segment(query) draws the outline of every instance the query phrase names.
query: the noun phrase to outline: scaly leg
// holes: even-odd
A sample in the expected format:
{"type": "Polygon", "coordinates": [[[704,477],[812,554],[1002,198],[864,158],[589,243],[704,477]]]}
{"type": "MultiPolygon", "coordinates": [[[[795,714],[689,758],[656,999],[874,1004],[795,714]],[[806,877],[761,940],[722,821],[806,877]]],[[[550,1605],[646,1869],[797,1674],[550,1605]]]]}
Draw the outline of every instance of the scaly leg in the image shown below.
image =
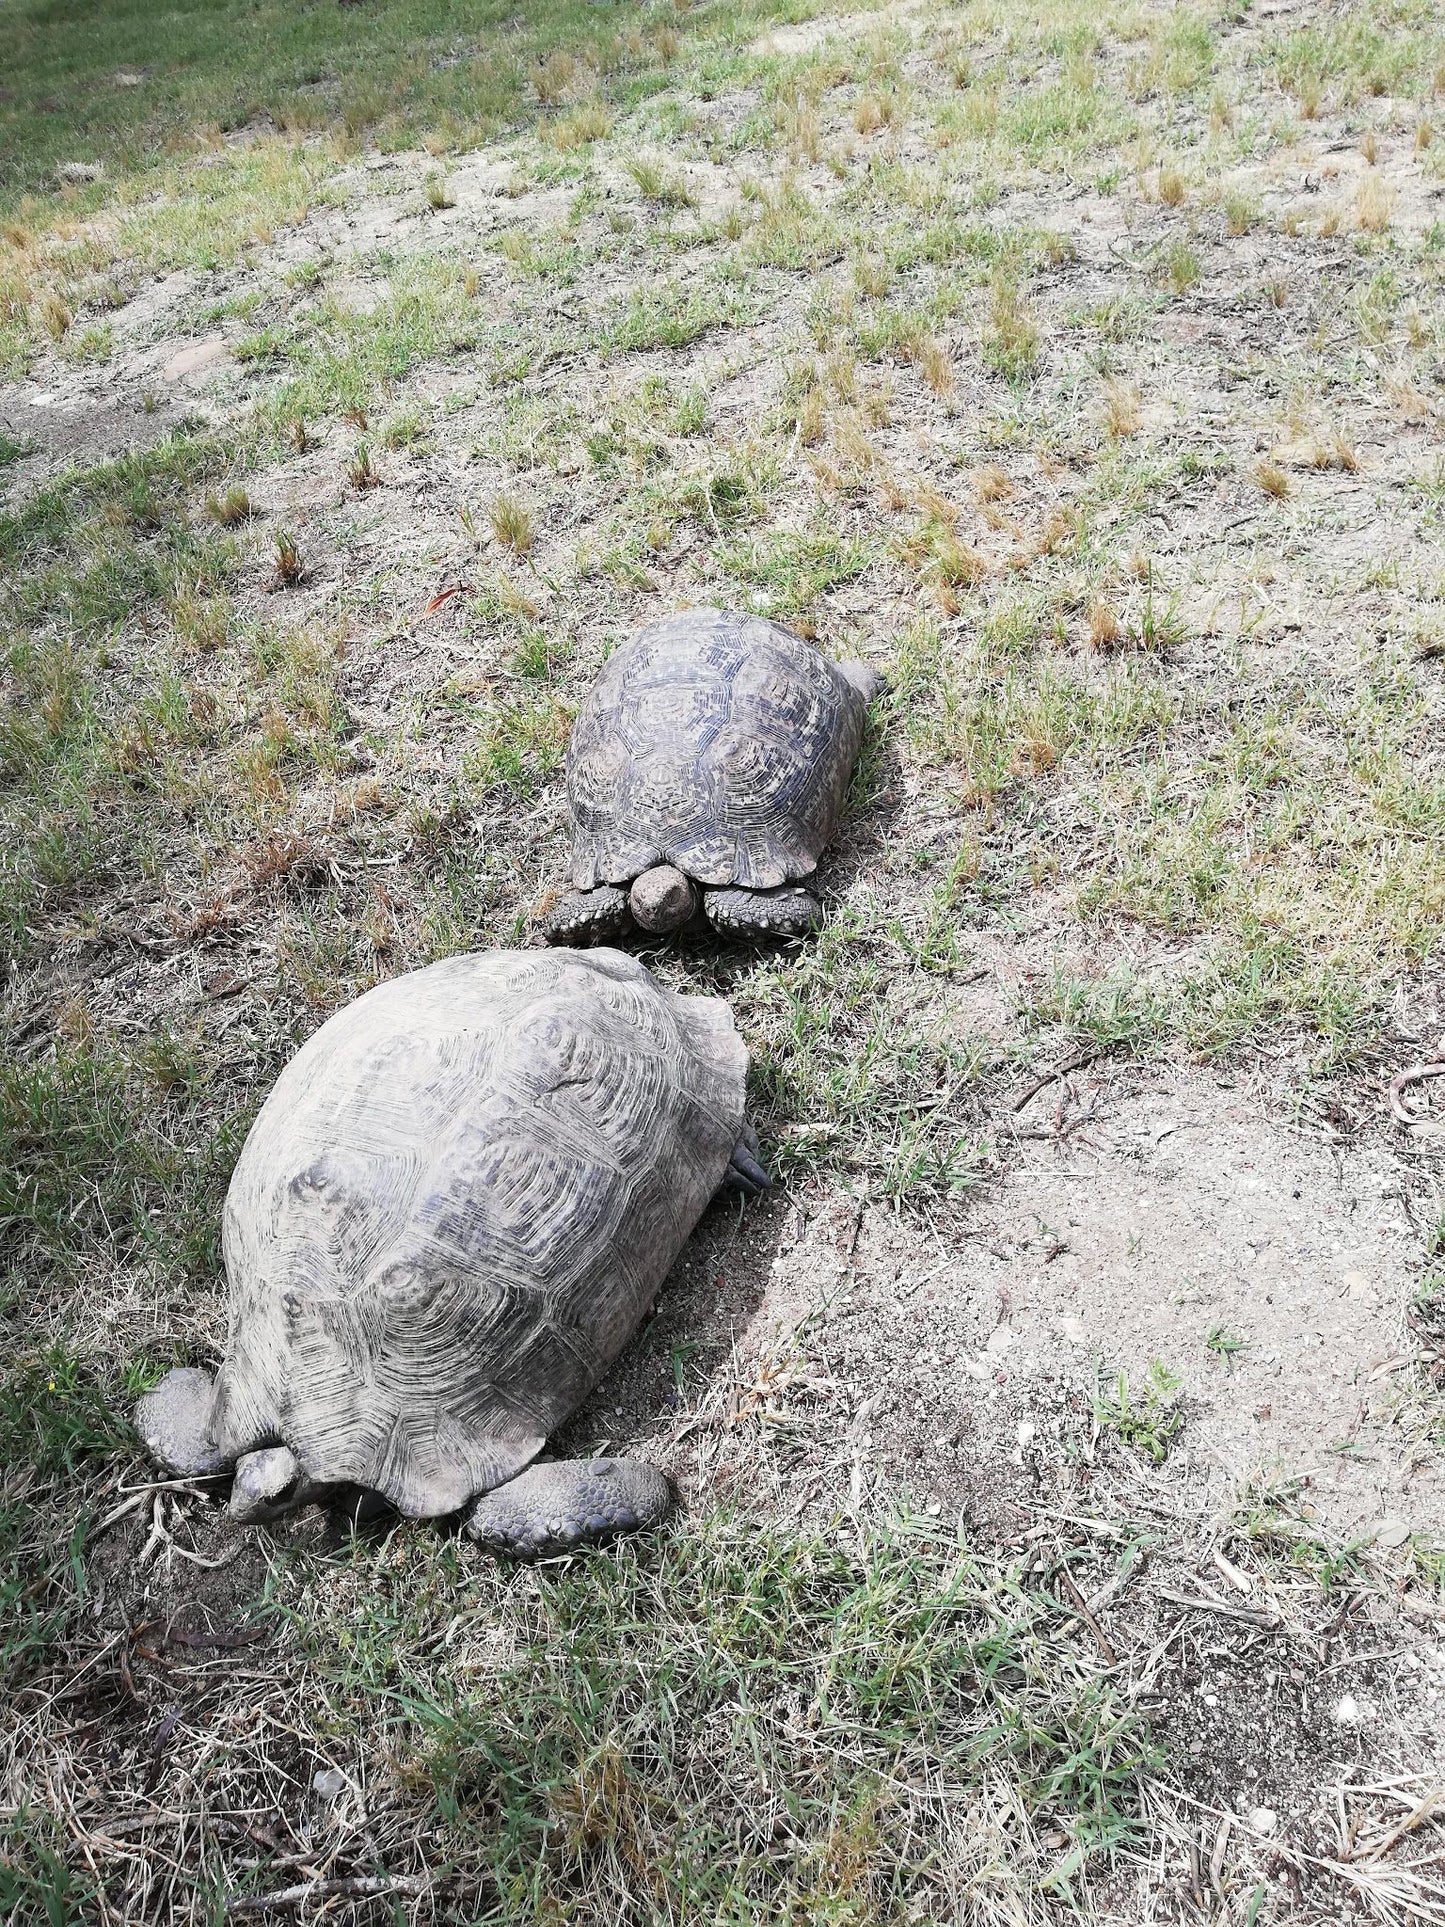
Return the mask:
{"type": "Polygon", "coordinates": [[[608,943],[625,934],[632,925],[626,892],[611,885],[603,885],[589,891],[571,894],[558,901],[543,917],[541,927],[546,943],[582,947],[608,943]]]}
{"type": "Polygon", "coordinates": [[[177,1477],[208,1477],[228,1470],[234,1459],[220,1452],[209,1431],[215,1385],[212,1374],[199,1368],[175,1367],[138,1401],[134,1418],[135,1429],[157,1462],[177,1477]]]}
{"type": "Polygon", "coordinates": [[[486,1549],[524,1559],[551,1556],[602,1543],[621,1534],[659,1524],[671,1507],[672,1494],[666,1478],[646,1461],[596,1458],[539,1462],[481,1497],[467,1520],[466,1532],[486,1549]]]}
{"type": "Polygon", "coordinates": [[[705,914],[717,931],[746,940],[764,941],[807,934],[822,922],[822,906],[810,892],[794,884],[772,891],[752,891],[731,886],[707,891],[704,901],[705,914]]]}

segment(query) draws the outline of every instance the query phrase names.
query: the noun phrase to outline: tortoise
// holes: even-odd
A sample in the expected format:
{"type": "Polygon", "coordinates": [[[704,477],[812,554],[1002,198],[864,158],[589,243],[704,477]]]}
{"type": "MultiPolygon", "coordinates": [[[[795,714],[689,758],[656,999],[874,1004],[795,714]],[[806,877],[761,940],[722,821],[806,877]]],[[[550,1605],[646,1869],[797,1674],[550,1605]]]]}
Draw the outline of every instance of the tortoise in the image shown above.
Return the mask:
{"type": "Polygon", "coordinates": [[[495,951],[454,957],[379,985],[324,1023],[283,1070],[247,1136],[224,1202],[223,1255],[229,1291],[229,1339],[218,1373],[177,1367],[137,1404],[136,1428],[156,1459],[181,1477],[233,1472],[232,1514],[254,1520],[334,1492],[420,1518],[472,1507],[466,1528],[485,1545],[525,1556],[561,1551],[660,1519],[670,1502],[666,1478],[636,1458],[536,1461],[548,1436],[571,1414],[627,1344],[709,1200],[724,1182],[754,1193],[769,1183],[743,1112],[747,1054],[723,1000],[667,992],[634,957],[605,948],[585,952],[495,951]]]}
{"type": "Polygon", "coordinates": [[[646,626],[608,660],[579,710],[566,754],[566,790],[573,827],[571,871],[574,890],[544,916],[541,932],[550,944],[613,942],[636,925],[653,934],[676,931],[696,918],[742,939],[799,935],[817,927],[821,905],[797,880],[810,875],[835,829],[862,743],[867,709],[883,680],[863,662],[834,663],[793,633],[759,616],[708,608],[683,611],[646,626]]]}

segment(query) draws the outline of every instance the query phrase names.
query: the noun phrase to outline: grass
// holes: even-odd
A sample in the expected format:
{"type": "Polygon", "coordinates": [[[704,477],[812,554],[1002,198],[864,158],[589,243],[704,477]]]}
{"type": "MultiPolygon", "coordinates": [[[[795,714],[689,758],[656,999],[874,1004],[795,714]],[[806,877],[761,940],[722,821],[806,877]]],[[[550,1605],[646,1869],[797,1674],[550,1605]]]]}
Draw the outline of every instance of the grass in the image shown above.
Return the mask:
{"type": "Polygon", "coordinates": [[[291,1622],[339,1734],[381,1705],[389,1746],[407,1755],[410,1786],[435,1791],[444,1852],[465,1856],[484,1917],[546,1918],[556,1908],[617,1912],[644,1877],[652,1911],[742,1920],[885,1917],[914,1896],[959,1897],[979,1878],[1023,1894],[1067,1861],[1076,1874],[1132,1833],[1148,1737],[1078,1647],[1060,1636],[1056,1603],[1011,1570],[980,1566],[967,1552],[905,1520],[852,1536],[778,1536],[723,1513],[654,1547],[548,1574],[537,1587],[482,1581],[507,1657],[482,1683],[468,1677],[466,1642],[439,1662],[416,1653],[448,1596],[469,1574],[458,1553],[406,1557],[379,1588],[369,1560],[341,1560],[328,1578],[331,1605],[351,1626],[344,1652],[316,1641],[309,1612],[291,1622]],[[1016,1842],[1007,1871],[998,1859],[1006,1829],[1016,1842]],[[1041,1844],[1057,1830],[1068,1849],[1041,1844]]]}
{"type": "MultiPolygon", "coordinates": [[[[1137,1553],[1207,1572],[1197,1519],[1221,1520],[1264,1597],[1361,1599],[1399,1576],[1380,1552],[1324,1529],[1287,1486],[1205,1493],[1191,1434],[1250,1385],[1262,1341],[1198,1320],[1148,1372],[1105,1358],[1044,1454],[1035,1380],[989,1347],[925,1368],[1031,1480],[1024,1512],[969,1515],[908,1429],[908,1359],[935,1342],[986,1187],[1005,1200],[1022,1141],[1074,1128],[1061,1099],[1012,1110],[1021,1081],[1072,1056],[1269,1087],[1281,1108],[1373,1132],[1367,1090],[1438,965],[1445,910],[1445,784],[1438,750],[1441,488],[1429,439],[1441,240],[1415,217],[1440,166],[1429,125],[1445,44],[1423,11],[1248,23],[1239,9],[1001,5],[898,19],[719,0],[682,7],[277,7],[119,5],[60,31],[39,0],[20,0],[0,111],[0,366],[48,391],[126,400],[148,445],[116,461],[58,453],[48,422],[0,436],[0,911],[6,1052],[0,1067],[0,1654],[12,1703],[0,1915],[30,1920],[203,1918],[315,1866],[424,1884],[461,1920],[1005,1921],[1144,1917],[1152,1868],[1186,1863],[1159,1805],[1176,1767],[1151,1734],[1158,1600],[1121,1591],[1137,1553]],[[305,1527],[240,1560],[210,1501],[179,1492],[102,1526],[140,1472],[123,1416],[158,1369],[221,1344],[220,1203],[245,1124],[300,1037],[371,983],[459,950],[522,941],[564,862],[561,765],[575,707],[608,651],[639,622],[691,601],[751,608],[885,666],[815,940],[777,954],[648,953],[669,983],[728,995],[752,1053],[751,1108],[782,1191],[774,1263],[805,1324],[755,1358],[751,1305],[713,1354],[667,1296],[651,1333],[674,1399],[647,1419],[687,1503],[657,1538],[537,1571],[499,1570],[427,1526],[324,1544],[305,1527]],[[265,1629],[264,1662],[133,1638],[155,1608],[184,1630],[265,1629]],[[213,333],[229,353],[194,392],[132,371],[213,333]],[[900,1263],[856,1360],[840,1337],[888,1250],[900,1263]],[[186,1827],[101,1843],[139,1790],[186,1827]],[[1316,145],[1351,165],[1319,198],[1292,190],[1316,145]],[[366,1790],[313,1809],[307,1788],[333,1768],[366,1790]]],[[[1439,1445],[1438,1280],[1427,1270],[1412,1317],[1421,1364],[1370,1450],[1439,1445]]],[[[716,1217],[717,1302],[765,1234],[716,1217]]],[[[1253,1908],[1264,1863],[1228,1860],[1220,1884],[1253,1908]]]]}
{"type": "Polygon", "coordinates": [[[1120,1442],[1158,1466],[1163,1464],[1185,1418],[1179,1399],[1182,1380],[1157,1358],[1151,1362],[1143,1383],[1131,1392],[1127,1374],[1120,1371],[1110,1388],[1096,1392],[1094,1411],[1096,1424],[1114,1434],[1120,1442]]]}
{"type": "Polygon", "coordinates": [[[524,20],[476,0],[461,10],[419,0],[378,12],[297,13],[284,7],[188,6],[175,15],[162,42],[153,33],[153,14],[144,3],[108,8],[87,21],[84,34],[57,36],[40,0],[25,0],[11,18],[13,79],[0,120],[0,149],[8,158],[0,187],[34,191],[63,163],[79,158],[117,174],[145,168],[180,134],[200,140],[265,119],[298,135],[340,127],[352,141],[366,137],[392,147],[433,132],[454,146],[473,145],[521,115],[535,74],[562,50],[573,71],[581,57],[624,68],[662,57],[654,38],[632,50],[614,26],[570,0],[530,8],[524,20]],[[138,75],[135,85],[117,86],[117,71],[138,75]]]}

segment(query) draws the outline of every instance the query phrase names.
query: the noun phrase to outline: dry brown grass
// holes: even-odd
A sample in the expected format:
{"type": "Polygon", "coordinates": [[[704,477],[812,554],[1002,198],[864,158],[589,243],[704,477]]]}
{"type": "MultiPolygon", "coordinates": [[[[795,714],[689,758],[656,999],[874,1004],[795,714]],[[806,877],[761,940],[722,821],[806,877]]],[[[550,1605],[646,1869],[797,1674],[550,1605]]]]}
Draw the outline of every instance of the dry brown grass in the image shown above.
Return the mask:
{"type": "Polygon", "coordinates": [[[869,135],[879,130],[885,124],[882,102],[874,94],[863,94],[855,103],[852,119],[855,130],[862,135],[869,135]]]}
{"type": "Polygon", "coordinates": [[[1381,173],[1373,169],[1361,178],[1356,193],[1354,206],[1356,225],[1365,232],[1381,232],[1389,227],[1393,213],[1394,193],[1381,173]]]}
{"type": "Polygon", "coordinates": [[[1291,486],[1288,474],[1280,465],[1272,460],[1263,460],[1255,468],[1255,478],[1258,485],[1267,495],[1280,500],[1289,495],[1291,486]]]}
{"type": "Polygon", "coordinates": [[[914,356],[915,364],[927,386],[940,396],[946,398],[952,394],[955,385],[952,359],[946,346],[938,337],[929,335],[919,345],[914,356]]]}
{"type": "Polygon", "coordinates": [[[1138,432],[1142,424],[1142,408],[1138,387],[1119,378],[1111,377],[1103,382],[1102,397],[1103,422],[1109,435],[1115,438],[1126,438],[1138,432]]]}
{"type": "Polygon", "coordinates": [[[558,49],[531,72],[531,83],[536,100],[544,107],[556,107],[564,98],[577,79],[579,72],[579,63],[571,53],[558,49]]]}
{"type": "Polygon", "coordinates": [[[1119,648],[1125,640],[1125,630],[1113,608],[1105,600],[1097,599],[1090,604],[1088,611],[1088,637],[1090,648],[1100,652],[1107,652],[1119,648]]]}
{"type": "Polygon", "coordinates": [[[34,322],[38,329],[53,342],[60,342],[72,325],[74,317],[71,307],[59,293],[52,289],[47,289],[36,298],[32,306],[34,322]]]}
{"type": "Polygon", "coordinates": [[[220,526],[230,528],[238,526],[250,517],[252,510],[249,494],[243,486],[236,484],[218,493],[213,493],[207,498],[206,511],[211,520],[220,526]]]}
{"type": "Polygon", "coordinates": [[[589,100],[580,103],[551,123],[545,133],[550,145],[562,152],[572,152],[608,136],[612,130],[613,122],[611,112],[601,100],[589,100]]]}

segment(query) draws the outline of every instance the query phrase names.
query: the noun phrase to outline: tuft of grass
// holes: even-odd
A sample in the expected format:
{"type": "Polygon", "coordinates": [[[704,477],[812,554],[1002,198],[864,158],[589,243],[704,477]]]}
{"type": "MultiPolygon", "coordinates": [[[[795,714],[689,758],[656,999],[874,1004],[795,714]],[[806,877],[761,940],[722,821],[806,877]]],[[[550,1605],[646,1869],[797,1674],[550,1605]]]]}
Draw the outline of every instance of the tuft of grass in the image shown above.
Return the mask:
{"type": "Polygon", "coordinates": [[[1393,210],[1394,196],[1383,175],[1371,167],[1361,178],[1356,191],[1354,209],[1356,226],[1364,232],[1382,232],[1390,226],[1393,210]]]}
{"type": "Polygon", "coordinates": [[[944,343],[930,334],[919,346],[913,359],[926,384],[937,394],[945,398],[952,394],[954,387],[954,376],[951,358],[944,343]]]}
{"type": "Polygon", "coordinates": [[[207,513],[214,522],[225,528],[233,528],[250,518],[252,507],[248,491],[242,486],[236,483],[220,493],[214,493],[208,496],[206,506],[207,513]]]}
{"type": "Polygon", "coordinates": [[[1111,376],[1103,383],[1103,406],[1104,422],[1108,432],[1113,438],[1124,438],[1137,433],[1142,423],[1142,411],[1138,387],[1111,376]]]}
{"type": "Polygon", "coordinates": [[[995,273],[991,287],[988,323],[983,338],[983,354],[986,363],[1005,378],[1015,380],[1026,378],[1035,372],[1039,354],[1040,339],[1037,323],[1015,277],[1005,272],[995,273]]]}
{"type": "Polygon", "coordinates": [[[1184,295],[1200,281],[1202,271],[1198,257],[1187,242],[1180,240],[1171,244],[1164,256],[1164,275],[1174,295],[1184,295]]]}
{"type": "Polygon", "coordinates": [[[626,167],[644,199],[655,206],[683,208],[695,205],[695,199],[685,180],[665,168],[658,160],[650,156],[634,156],[627,161],[626,167]]]}
{"type": "Polygon", "coordinates": [[[1095,1421],[1099,1428],[1111,1432],[1125,1445],[1156,1465],[1162,1465],[1185,1420],[1180,1398],[1182,1379],[1156,1358],[1150,1364],[1142,1385],[1131,1394],[1127,1372],[1120,1371],[1110,1388],[1096,1390],[1094,1405],[1095,1421]]]}
{"type": "Polygon", "coordinates": [[[533,69],[530,78],[535,99],[544,107],[556,107],[578,79],[579,65],[574,55],[560,47],[533,69]]]}
{"type": "Polygon", "coordinates": [[[296,588],[306,579],[307,569],[294,533],[288,530],[278,530],[274,538],[275,557],[274,566],[276,580],[283,588],[296,588]]]}
{"type": "Polygon", "coordinates": [[[1106,601],[1096,600],[1090,606],[1088,613],[1090,646],[1097,651],[1105,652],[1120,647],[1126,639],[1125,630],[1115,611],[1106,601]]]}
{"type": "Polygon", "coordinates": [[[1283,499],[1290,494],[1290,481],[1287,472],[1277,463],[1271,460],[1264,460],[1255,467],[1255,478],[1259,487],[1268,495],[1276,499],[1283,499]]]}
{"type": "Polygon", "coordinates": [[[519,557],[527,554],[535,544],[535,532],[530,511],[517,497],[504,492],[495,497],[489,507],[489,519],[495,541],[519,557]]]}
{"type": "Polygon", "coordinates": [[[439,212],[455,207],[455,199],[445,179],[440,175],[434,173],[428,175],[425,185],[425,194],[428,206],[433,212],[439,212]]]}
{"type": "Polygon", "coordinates": [[[581,103],[551,123],[547,133],[548,142],[562,153],[571,153],[607,137],[612,130],[612,116],[601,100],[590,100],[581,103]]]}
{"type": "Polygon", "coordinates": [[[1254,197],[1239,190],[1233,190],[1226,195],[1223,202],[1227,231],[1231,237],[1240,237],[1256,226],[1260,218],[1259,204],[1254,197]]]}
{"type": "Polygon", "coordinates": [[[382,478],[375,465],[369,444],[364,440],[358,443],[347,465],[347,478],[353,488],[361,493],[379,485],[382,478]]]}

